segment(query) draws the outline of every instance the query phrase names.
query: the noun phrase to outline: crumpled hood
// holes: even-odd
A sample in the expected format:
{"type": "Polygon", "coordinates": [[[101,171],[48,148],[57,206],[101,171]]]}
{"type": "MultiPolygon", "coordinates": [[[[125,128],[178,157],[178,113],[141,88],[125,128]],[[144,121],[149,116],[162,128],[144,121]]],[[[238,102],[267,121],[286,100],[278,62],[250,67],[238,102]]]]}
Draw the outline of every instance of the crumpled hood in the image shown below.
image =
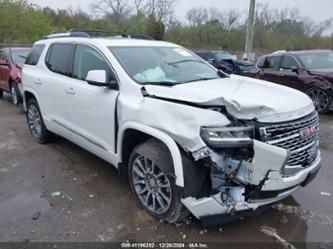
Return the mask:
{"type": "Polygon", "coordinates": [[[231,77],[220,79],[182,84],[170,87],[149,85],[145,86],[146,91],[151,95],[165,99],[182,101],[201,106],[225,106],[229,113],[239,119],[256,119],[262,122],[279,122],[297,119],[314,111],[314,107],[310,98],[301,92],[293,89],[272,83],[246,77],[231,75],[231,77]]]}

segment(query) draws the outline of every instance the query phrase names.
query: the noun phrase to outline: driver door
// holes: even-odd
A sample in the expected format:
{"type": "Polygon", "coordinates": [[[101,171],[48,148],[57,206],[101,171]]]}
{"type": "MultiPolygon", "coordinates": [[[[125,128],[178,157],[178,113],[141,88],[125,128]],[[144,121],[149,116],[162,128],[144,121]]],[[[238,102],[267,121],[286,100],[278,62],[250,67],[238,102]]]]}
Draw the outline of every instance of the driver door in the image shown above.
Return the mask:
{"type": "Polygon", "coordinates": [[[73,69],[73,79],[67,83],[66,90],[66,98],[67,108],[65,112],[66,119],[70,125],[80,143],[85,147],[108,160],[110,153],[115,153],[115,114],[116,102],[119,92],[106,87],[102,87],[90,85],[85,80],[89,71],[94,70],[105,70],[107,75],[113,73],[108,61],[98,50],[91,46],[81,44],[76,46],[73,69]]]}

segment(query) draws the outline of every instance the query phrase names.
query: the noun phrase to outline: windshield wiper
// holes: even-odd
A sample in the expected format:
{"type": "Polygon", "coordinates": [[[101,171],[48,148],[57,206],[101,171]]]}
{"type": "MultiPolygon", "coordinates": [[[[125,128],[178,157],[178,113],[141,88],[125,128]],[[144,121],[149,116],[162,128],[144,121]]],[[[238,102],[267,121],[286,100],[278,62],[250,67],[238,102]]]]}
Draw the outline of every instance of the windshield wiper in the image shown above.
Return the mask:
{"type": "Polygon", "coordinates": [[[168,81],[158,81],[156,82],[140,82],[141,84],[146,85],[152,85],[167,86],[173,86],[179,83],[168,81]]]}
{"type": "Polygon", "coordinates": [[[182,83],[187,83],[200,81],[204,81],[216,79],[220,79],[219,78],[213,77],[208,77],[204,78],[200,78],[192,80],[181,82],[182,83]]]}
{"type": "Polygon", "coordinates": [[[166,64],[174,66],[172,65],[174,65],[187,62],[198,62],[204,64],[206,63],[204,62],[199,60],[193,59],[185,59],[187,60],[182,60],[171,62],[169,62],[165,61],[166,64]]]}

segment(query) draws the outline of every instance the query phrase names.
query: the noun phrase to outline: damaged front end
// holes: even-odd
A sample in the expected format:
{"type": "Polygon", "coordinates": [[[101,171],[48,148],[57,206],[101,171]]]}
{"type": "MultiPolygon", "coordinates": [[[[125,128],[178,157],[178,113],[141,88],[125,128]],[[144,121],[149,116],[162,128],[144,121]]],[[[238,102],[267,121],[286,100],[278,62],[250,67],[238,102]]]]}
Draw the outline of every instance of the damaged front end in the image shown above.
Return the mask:
{"type": "Polygon", "coordinates": [[[201,137],[208,145],[192,153],[193,160],[201,162],[204,167],[209,167],[210,171],[211,189],[209,196],[198,199],[191,197],[184,198],[182,202],[191,212],[195,216],[205,224],[209,225],[223,223],[244,216],[254,215],[261,211],[271,204],[286,197],[299,187],[308,183],[318,171],[320,164],[320,153],[318,149],[319,126],[317,113],[314,113],[306,117],[295,121],[276,124],[265,125],[254,122],[239,122],[235,125],[226,127],[201,127],[201,137]],[[308,132],[306,137],[301,135],[308,132]]]}

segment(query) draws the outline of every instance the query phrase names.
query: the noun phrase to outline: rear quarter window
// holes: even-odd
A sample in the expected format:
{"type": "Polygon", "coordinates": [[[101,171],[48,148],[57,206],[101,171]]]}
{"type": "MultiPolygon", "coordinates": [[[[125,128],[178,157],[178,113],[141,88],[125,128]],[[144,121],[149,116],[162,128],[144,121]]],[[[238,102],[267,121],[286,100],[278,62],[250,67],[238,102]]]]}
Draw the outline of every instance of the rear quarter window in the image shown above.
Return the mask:
{"type": "Polygon", "coordinates": [[[42,53],[44,49],[45,45],[43,44],[37,44],[32,47],[32,48],[26,59],[25,64],[30,65],[37,65],[37,64],[42,53]]]}

